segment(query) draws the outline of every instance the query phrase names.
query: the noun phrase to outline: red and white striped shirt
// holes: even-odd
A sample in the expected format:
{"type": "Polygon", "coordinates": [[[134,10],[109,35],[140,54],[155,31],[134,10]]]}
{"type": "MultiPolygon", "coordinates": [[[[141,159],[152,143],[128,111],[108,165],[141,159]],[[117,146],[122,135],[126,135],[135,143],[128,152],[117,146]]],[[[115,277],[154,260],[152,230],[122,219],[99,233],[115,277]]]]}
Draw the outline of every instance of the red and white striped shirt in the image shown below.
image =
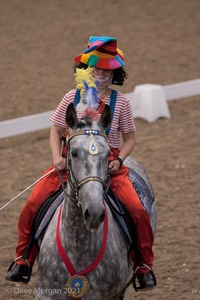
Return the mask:
{"type": "MultiPolygon", "coordinates": [[[[111,125],[110,131],[108,137],[108,142],[111,147],[116,148],[120,148],[120,133],[127,133],[132,132],[136,130],[131,106],[129,100],[120,92],[118,92],[116,102],[114,114],[111,125]]],[[[53,114],[50,119],[53,124],[67,129],[68,128],[65,121],[65,115],[67,106],[74,101],[76,91],[75,89],[69,91],[63,98],[53,114]]],[[[109,105],[110,100],[110,96],[109,94],[104,102],[109,105]]],[[[80,117],[79,113],[76,114],[80,117]]]]}

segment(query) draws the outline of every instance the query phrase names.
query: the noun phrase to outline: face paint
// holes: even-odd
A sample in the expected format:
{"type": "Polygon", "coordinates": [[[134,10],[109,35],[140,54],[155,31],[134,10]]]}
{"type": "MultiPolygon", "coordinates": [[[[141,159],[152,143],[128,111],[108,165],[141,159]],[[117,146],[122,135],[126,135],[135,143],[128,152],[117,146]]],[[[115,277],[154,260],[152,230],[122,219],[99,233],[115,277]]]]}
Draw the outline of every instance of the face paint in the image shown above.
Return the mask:
{"type": "Polygon", "coordinates": [[[100,75],[95,75],[96,82],[97,80],[99,83],[103,83],[108,81],[111,77],[111,75],[104,76],[100,75]]]}
{"type": "Polygon", "coordinates": [[[107,70],[99,69],[95,68],[94,71],[94,76],[97,83],[97,85],[99,88],[103,88],[107,86],[111,83],[113,75],[113,71],[111,70],[107,70]]]}

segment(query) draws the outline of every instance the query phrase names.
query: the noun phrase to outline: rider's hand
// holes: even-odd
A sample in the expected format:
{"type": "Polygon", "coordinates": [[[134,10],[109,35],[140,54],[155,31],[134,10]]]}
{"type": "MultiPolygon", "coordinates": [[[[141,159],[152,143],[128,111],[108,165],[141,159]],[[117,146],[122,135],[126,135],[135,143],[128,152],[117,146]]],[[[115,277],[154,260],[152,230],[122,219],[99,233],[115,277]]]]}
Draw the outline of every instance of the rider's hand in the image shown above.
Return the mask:
{"type": "Polygon", "coordinates": [[[63,157],[61,156],[57,158],[54,160],[54,165],[57,170],[62,170],[66,168],[66,159],[63,157]]]}
{"type": "Polygon", "coordinates": [[[110,162],[109,167],[109,171],[111,175],[117,173],[120,167],[120,162],[118,160],[114,160],[110,162]]]}

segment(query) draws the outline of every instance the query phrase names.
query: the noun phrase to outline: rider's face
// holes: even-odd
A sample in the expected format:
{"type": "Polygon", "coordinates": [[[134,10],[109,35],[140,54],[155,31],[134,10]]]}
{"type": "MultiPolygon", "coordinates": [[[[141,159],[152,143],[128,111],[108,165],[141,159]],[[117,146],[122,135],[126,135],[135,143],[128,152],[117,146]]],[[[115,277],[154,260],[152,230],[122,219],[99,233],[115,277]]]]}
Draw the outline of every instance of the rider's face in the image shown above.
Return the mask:
{"type": "Polygon", "coordinates": [[[98,68],[95,67],[94,70],[94,76],[97,82],[98,86],[98,87],[102,88],[107,86],[111,83],[113,76],[113,70],[102,69],[98,68]]]}

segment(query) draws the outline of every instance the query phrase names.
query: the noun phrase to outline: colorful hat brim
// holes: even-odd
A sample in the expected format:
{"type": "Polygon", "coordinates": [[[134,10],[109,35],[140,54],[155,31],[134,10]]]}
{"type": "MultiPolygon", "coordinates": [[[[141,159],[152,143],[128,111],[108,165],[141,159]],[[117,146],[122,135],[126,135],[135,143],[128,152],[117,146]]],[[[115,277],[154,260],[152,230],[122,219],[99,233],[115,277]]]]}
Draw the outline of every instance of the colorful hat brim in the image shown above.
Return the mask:
{"type": "Polygon", "coordinates": [[[121,49],[118,53],[118,55],[114,56],[108,54],[102,53],[96,50],[95,50],[88,53],[83,53],[74,59],[76,63],[82,62],[83,63],[89,66],[96,67],[102,69],[116,69],[124,66],[125,65],[121,57],[120,57],[122,54],[121,49]]]}

